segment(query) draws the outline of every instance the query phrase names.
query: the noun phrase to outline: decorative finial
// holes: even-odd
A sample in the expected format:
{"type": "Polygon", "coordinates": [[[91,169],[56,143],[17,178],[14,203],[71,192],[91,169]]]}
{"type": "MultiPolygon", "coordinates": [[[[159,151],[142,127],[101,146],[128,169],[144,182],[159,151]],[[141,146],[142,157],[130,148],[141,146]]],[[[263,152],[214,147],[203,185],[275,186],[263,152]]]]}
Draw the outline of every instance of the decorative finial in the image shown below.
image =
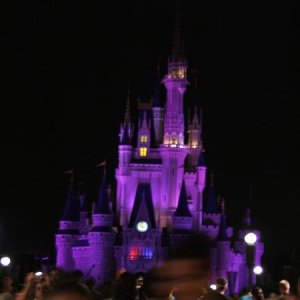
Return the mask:
{"type": "Polygon", "coordinates": [[[221,213],[223,215],[225,215],[225,201],[224,197],[221,197],[220,201],[221,213]]]}
{"type": "Polygon", "coordinates": [[[180,23],[180,9],[179,0],[177,0],[176,5],[176,16],[174,33],[173,38],[172,58],[173,61],[177,61],[181,59],[183,59],[184,55],[183,54],[183,47],[181,47],[182,41],[181,42],[180,23]]]}
{"type": "Polygon", "coordinates": [[[95,168],[98,168],[103,167],[103,180],[107,179],[106,178],[107,168],[106,169],[107,165],[106,160],[104,160],[104,161],[96,165],[95,168]]]}
{"type": "Polygon", "coordinates": [[[193,76],[193,87],[194,91],[197,91],[198,89],[198,83],[197,70],[195,69],[192,70],[193,76]]]}
{"type": "Polygon", "coordinates": [[[157,79],[161,78],[160,77],[160,64],[158,59],[157,66],[157,71],[156,69],[157,75],[157,79]]]}
{"type": "Polygon", "coordinates": [[[214,178],[215,180],[214,176],[215,177],[213,169],[211,172],[210,181],[210,187],[214,187],[214,178]]]}
{"type": "Polygon", "coordinates": [[[69,175],[70,175],[70,188],[73,188],[74,182],[74,169],[72,168],[64,172],[64,174],[69,175]]]}
{"type": "Polygon", "coordinates": [[[190,126],[191,122],[191,109],[192,108],[188,107],[188,123],[190,126]]]}
{"type": "Polygon", "coordinates": [[[203,108],[201,105],[200,110],[200,125],[201,131],[202,133],[203,119],[203,108]]]}
{"type": "Polygon", "coordinates": [[[252,221],[251,218],[251,212],[250,208],[247,208],[246,212],[244,216],[243,221],[244,225],[248,227],[249,229],[251,226],[252,221]]]}
{"type": "Polygon", "coordinates": [[[130,89],[128,86],[127,97],[126,105],[125,114],[124,123],[127,124],[131,123],[130,122],[130,89]]]}

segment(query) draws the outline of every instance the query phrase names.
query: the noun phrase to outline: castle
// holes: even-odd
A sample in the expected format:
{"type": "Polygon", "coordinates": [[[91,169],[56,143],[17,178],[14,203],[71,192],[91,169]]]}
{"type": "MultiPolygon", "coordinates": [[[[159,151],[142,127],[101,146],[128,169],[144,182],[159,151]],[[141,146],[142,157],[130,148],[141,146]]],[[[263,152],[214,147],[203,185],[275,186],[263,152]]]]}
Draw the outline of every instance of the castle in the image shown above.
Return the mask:
{"type": "MultiPolygon", "coordinates": [[[[100,187],[98,200],[89,219],[84,196],[76,197],[72,184],[69,190],[64,212],[59,223],[59,230],[56,235],[57,266],[67,271],[79,269],[87,276],[92,276],[99,284],[111,279],[115,271],[123,268],[133,273],[146,272],[155,265],[163,263],[167,256],[169,249],[181,242],[193,231],[201,231],[216,242],[211,250],[211,282],[220,276],[228,278],[230,292],[238,292],[248,285],[250,274],[247,267],[247,248],[243,238],[251,227],[250,210],[245,215],[242,228],[234,236],[232,228],[227,226],[224,201],[218,201],[212,178],[207,185],[207,167],[205,163],[202,139],[202,116],[195,110],[192,120],[188,122],[188,129],[185,128],[184,101],[185,92],[188,84],[187,75],[187,63],[184,57],[180,40],[180,29],[177,21],[173,42],[172,53],[169,58],[167,74],[158,82],[151,103],[140,103],[138,109],[138,125],[136,131],[130,118],[128,101],[124,121],[121,126],[118,150],[118,166],[114,174],[117,182],[116,193],[116,208],[113,214],[108,186],[105,177],[100,187]],[[166,88],[166,98],[163,104],[159,91],[161,83],[166,88]]],[[[258,238],[253,259],[255,265],[259,265],[264,248],[260,238],[260,233],[255,231],[258,238]]]]}

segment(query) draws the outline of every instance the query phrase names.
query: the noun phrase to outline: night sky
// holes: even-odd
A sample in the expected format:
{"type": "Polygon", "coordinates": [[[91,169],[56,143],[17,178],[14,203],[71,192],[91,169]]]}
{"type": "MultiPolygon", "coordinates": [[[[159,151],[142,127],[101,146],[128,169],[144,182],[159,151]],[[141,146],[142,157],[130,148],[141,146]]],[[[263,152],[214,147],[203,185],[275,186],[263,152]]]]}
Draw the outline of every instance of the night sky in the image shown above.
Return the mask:
{"type": "MultiPolygon", "coordinates": [[[[101,174],[94,166],[106,158],[109,167],[108,174],[112,181],[117,158],[118,129],[123,117],[128,84],[132,89],[133,107],[138,97],[147,102],[151,97],[158,61],[164,75],[170,47],[174,18],[175,2],[168,0],[136,1],[0,1],[0,82],[2,142],[0,224],[0,254],[39,249],[45,251],[54,249],[54,236],[64,204],[68,180],[63,172],[71,167],[75,168],[78,182],[84,181],[89,203],[96,200],[101,174]]],[[[296,108],[300,98],[299,53],[299,24],[295,17],[299,14],[299,1],[282,1],[278,4],[274,1],[198,1],[186,0],[181,2],[181,21],[186,54],[189,64],[189,79],[192,84],[196,73],[199,91],[199,104],[204,108],[204,139],[208,166],[215,171],[217,189],[226,199],[229,224],[239,224],[246,207],[252,207],[254,224],[262,230],[267,254],[290,253],[300,245],[299,135],[299,112],[296,108]],[[251,189],[253,197],[248,197],[251,189]]]]}

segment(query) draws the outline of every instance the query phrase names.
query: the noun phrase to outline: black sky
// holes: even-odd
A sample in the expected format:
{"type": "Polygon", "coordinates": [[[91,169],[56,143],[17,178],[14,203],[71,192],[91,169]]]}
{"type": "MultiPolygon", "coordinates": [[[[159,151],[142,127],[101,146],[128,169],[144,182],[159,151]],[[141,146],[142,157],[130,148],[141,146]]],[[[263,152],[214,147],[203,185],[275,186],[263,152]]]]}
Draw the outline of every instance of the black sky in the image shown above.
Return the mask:
{"type": "MultiPolygon", "coordinates": [[[[112,179],[117,156],[116,150],[119,125],[123,115],[127,85],[131,84],[134,101],[139,96],[146,101],[150,98],[158,59],[161,63],[161,70],[165,70],[174,20],[174,4],[171,0],[135,1],[74,1],[14,1],[0,2],[0,63],[1,81],[2,161],[1,166],[2,180],[0,214],[0,253],[53,247],[53,237],[64,202],[67,182],[62,172],[74,165],[79,180],[85,181],[90,203],[95,200],[99,179],[98,171],[94,167],[97,162],[107,159],[111,168],[109,172],[112,179]]],[[[299,13],[299,2],[283,1],[279,3],[268,1],[198,1],[186,0],[181,3],[181,20],[187,58],[191,69],[197,69],[199,79],[199,102],[204,106],[204,135],[208,164],[215,170],[218,189],[226,198],[230,224],[238,223],[246,207],[252,207],[255,224],[262,229],[267,253],[289,252],[300,245],[299,186],[299,112],[296,108],[300,98],[299,55],[299,24],[296,18],[299,13]],[[253,199],[249,200],[249,184],[253,185],[253,199]]]]}

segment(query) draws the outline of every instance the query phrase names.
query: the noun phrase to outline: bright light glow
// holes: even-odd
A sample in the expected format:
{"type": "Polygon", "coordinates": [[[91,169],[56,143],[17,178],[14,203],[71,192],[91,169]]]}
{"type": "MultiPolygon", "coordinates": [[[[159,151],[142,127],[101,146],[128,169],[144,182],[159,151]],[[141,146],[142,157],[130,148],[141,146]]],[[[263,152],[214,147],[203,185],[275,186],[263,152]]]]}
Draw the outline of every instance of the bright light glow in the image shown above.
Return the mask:
{"type": "Polygon", "coordinates": [[[146,143],[147,141],[147,136],[143,135],[141,137],[141,142],[142,142],[146,143]]]}
{"type": "Polygon", "coordinates": [[[217,285],[215,284],[211,284],[210,287],[210,289],[215,290],[217,290],[217,285]]]}
{"type": "Polygon", "coordinates": [[[141,147],[140,150],[140,157],[146,157],[147,155],[147,148],[145,147],[141,147]]]}
{"type": "Polygon", "coordinates": [[[148,223],[145,221],[141,221],[137,223],[136,227],[139,232],[146,232],[148,229],[148,223]]]}
{"type": "Polygon", "coordinates": [[[35,276],[38,277],[42,276],[43,273],[40,271],[39,271],[35,273],[35,276]]]}
{"type": "Polygon", "coordinates": [[[1,265],[7,267],[5,266],[9,266],[11,262],[11,259],[8,257],[2,257],[0,261],[1,265]]]}
{"type": "Polygon", "coordinates": [[[257,238],[256,234],[255,234],[251,232],[247,234],[246,234],[244,238],[245,242],[249,245],[254,245],[256,243],[257,239],[257,238]]]}
{"type": "Polygon", "coordinates": [[[258,275],[262,274],[263,270],[264,269],[260,266],[256,266],[255,268],[254,266],[253,272],[257,275],[258,275]]]}

